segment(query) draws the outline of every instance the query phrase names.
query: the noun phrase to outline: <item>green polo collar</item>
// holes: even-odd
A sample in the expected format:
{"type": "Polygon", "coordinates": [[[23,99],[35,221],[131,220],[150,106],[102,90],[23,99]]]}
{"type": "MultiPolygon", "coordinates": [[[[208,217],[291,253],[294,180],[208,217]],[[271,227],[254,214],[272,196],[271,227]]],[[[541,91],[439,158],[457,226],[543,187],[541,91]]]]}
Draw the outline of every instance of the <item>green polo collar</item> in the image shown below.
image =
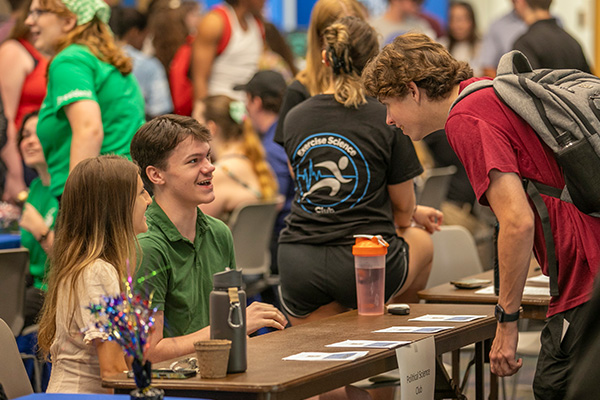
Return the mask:
{"type": "MultiPolygon", "coordinates": [[[[193,245],[187,238],[183,237],[176,227],[163,210],[153,198],[153,203],[147,208],[146,215],[147,219],[152,221],[153,226],[162,231],[169,241],[172,242],[184,241],[193,245]]],[[[196,230],[196,238],[203,236],[208,228],[207,216],[197,207],[196,230]]]]}

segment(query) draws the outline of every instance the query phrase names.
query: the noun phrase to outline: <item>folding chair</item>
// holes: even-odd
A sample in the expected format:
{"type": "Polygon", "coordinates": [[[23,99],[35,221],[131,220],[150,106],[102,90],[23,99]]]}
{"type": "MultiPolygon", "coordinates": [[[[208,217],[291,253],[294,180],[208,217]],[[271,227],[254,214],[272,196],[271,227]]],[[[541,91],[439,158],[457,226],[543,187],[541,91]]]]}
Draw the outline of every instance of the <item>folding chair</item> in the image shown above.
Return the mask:
{"type": "Polygon", "coordinates": [[[270,242],[276,217],[279,210],[279,200],[265,202],[251,203],[240,205],[232,212],[229,223],[233,238],[237,268],[242,270],[247,297],[251,297],[262,292],[269,287],[278,284],[278,279],[270,276],[270,242]]]}
{"type": "Polygon", "coordinates": [[[19,352],[12,329],[6,323],[3,319],[0,319],[0,353],[2,356],[2,361],[0,364],[0,381],[6,394],[8,399],[12,399],[31,394],[33,391],[19,352]]]}
{"type": "Polygon", "coordinates": [[[433,207],[437,209],[441,207],[442,202],[446,200],[451,180],[457,169],[455,166],[451,165],[452,166],[431,169],[425,172],[424,177],[421,181],[417,181],[417,190],[416,192],[417,204],[427,206],[433,207]]]}

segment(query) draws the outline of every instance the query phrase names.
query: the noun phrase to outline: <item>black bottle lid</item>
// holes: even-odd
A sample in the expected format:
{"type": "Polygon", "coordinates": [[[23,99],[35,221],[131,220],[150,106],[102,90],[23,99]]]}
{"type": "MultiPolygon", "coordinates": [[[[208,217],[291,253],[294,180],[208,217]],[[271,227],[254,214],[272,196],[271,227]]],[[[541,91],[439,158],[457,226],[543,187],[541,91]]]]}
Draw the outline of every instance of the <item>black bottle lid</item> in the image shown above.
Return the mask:
{"type": "Polygon", "coordinates": [[[225,289],[231,287],[236,287],[241,288],[242,284],[242,270],[232,270],[228,269],[228,270],[221,272],[213,274],[213,287],[216,289],[225,289]]]}

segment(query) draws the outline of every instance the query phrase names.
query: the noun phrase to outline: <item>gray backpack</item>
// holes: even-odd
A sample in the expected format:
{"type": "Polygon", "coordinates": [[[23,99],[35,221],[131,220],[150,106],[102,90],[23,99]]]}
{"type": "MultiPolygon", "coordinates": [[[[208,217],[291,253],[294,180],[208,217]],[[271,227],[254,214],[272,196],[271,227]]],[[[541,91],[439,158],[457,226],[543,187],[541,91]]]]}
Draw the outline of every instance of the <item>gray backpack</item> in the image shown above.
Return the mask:
{"type": "Polygon", "coordinates": [[[528,59],[520,52],[515,50],[504,55],[500,60],[496,79],[478,81],[466,87],[452,105],[453,107],[466,96],[478,90],[492,86],[497,96],[532,127],[539,137],[553,152],[558,163],[562,169],[566,184],[564,188],[556,188],[529,180],[524,180],[524,187],[532,200],[542,221],[549,268],[551,296],[559,295],[557,286],[558,269],[553,238],[547,209],[539,193],[549,195],[574,204],[581,212],[600,218],[600,78],[577,70],[532,69],[528,59]]]}

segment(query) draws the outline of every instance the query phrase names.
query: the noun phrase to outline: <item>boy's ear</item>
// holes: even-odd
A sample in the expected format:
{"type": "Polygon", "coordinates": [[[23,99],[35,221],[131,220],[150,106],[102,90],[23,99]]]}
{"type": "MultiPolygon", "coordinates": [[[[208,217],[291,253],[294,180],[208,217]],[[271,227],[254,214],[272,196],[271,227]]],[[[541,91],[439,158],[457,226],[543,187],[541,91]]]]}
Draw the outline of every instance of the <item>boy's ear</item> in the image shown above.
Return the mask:
{"type": "Polygon", "coordinates": [[[154,166],[147,166],[146,169],[146,174],[148,178],[153,184],[154,185],[163,185],[165,182],[163,176],[162,171],[157,168],[154,166]]]}
{"type": "Polygon", "coordinates": [[[421,99],[421,93],[418,86],[413,82],[412,81],[407,84],[407,85],[409,92],[410,97],[416,102],[419,103],[421,99]]]}

